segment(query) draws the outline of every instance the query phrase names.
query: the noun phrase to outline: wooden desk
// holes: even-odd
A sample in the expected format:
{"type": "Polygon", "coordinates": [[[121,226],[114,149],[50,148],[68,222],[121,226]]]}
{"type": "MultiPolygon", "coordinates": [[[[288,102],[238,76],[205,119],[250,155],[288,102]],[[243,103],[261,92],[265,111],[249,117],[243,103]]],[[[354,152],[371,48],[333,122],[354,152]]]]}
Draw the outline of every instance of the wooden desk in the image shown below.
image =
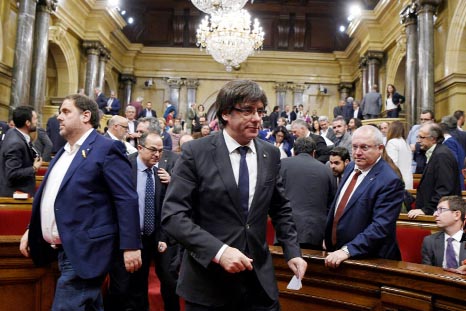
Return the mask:
{"type": "Polygon", "coordinates": [[[280,302],[284,311],[331,310],[460,310],[466,310],[466,276],[448,272],[444,272],[441,268],[422,265],[382,259],[348,260],[337,269],[326,268],[324,264],[325,252],[303,250],[303,255],[308,264],[308,269],[303,282],[303,288],[299,291],[286,290],[286,286],[291,278],[292,274],[285,261],[280,247],[270,247],[272,253],[280,294],[280,302]]]}

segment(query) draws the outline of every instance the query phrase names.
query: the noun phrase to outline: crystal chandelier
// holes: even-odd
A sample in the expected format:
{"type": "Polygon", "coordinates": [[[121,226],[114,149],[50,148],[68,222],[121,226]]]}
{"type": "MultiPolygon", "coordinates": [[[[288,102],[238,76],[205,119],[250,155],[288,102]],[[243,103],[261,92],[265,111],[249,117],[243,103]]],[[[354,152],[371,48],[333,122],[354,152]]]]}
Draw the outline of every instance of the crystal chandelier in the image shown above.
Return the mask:
{"type": "Polygon", "coordinates": [[[212,14],[224,12],[238,11],[243,8],[245,4],[248,0],[191,0],[192,3],[200,10],[208,14],[212,14]]]}
{"type": "Polygon", "coordinates": [[[251,18],[249,13],[245,10],[241,10],[220,14],[213,14],[210,18],[207,15],[197,30],[197,45],[201,50],[205,48],[207,53],[211,55],[216,61],[226,66],[226,71],[230,72],[233,67],[237,67],[257,50],[261,48],[264,40],[264,33],[256,18],[251,29],[251,18]]]}

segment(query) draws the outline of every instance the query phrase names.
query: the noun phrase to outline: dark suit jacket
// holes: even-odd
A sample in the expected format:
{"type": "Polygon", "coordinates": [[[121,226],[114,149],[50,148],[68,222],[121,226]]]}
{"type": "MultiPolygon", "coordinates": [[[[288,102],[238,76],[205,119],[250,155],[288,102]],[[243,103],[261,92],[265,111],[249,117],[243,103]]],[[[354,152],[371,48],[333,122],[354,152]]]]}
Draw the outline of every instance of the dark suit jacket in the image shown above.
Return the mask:
{"type": "Polygon", "coordinates": [[[333,115],[335,119],[338,115],[339,116],[345,117],[345,113],[344,106],[343,107],[337,106],[333,108],[333,115]]]}
{"type": "MultiPolygon", "coordinates": [[[[295,120],[296,120],[297,116],[295,112],[296,111],[291,111],[290,114],[290,118],[291,122],[295,120]]],[[[283,117],[287,119],[288,121],[288,117],[286,112],[284,110],[282,113],[281,111],[280,117],[283,117]]]]}
{"type": "Polygon", "coordinates": [[[449,131],[450,135],[455,138],[462,147],[465,154],[466,154],[466,132],[458,130],[459,129],[456,129],[449,131]]]}
{"type": "Polygon", "coordinates": [[[271,130],[274,130],[277,126],[277,121],[279,117],[279,113],[277,112],[272,112],[270,115],[270,126],[271,130]]]}
{"type": "MultiPolygon", "coordinates": [[[[138,141],[137,143],[137,139],[134,139],[134,146],[131,142],[131,140],[127,135],[126,140],[126,141],[130,143],[135,147],[137,147],[138,141]]],[[[139,121],[134,120],[132,121],[127,121],[130,123],[132,122],[134,125],[134,131],[135,133],[137,128],[138,122],[139,121]]]]}
{"type": "MultiPolygon", "coordinates": [[[[155,193],[155,227],[154,244],[160,241],[164,242],[168,242],[168,239],[161,227],[161,217],[162,205],[164,200],[167,187],[167,184],[161,183],[160,179],[157,174],[157,168],[154,167],[154,176],[156,192],[155,193]]],[[[177,159],[178,159],[179,155],[173,152],[164,150],[161,158],[158,164],[158,168],[162,168],[171,174],[171,172],[177,159]]],[[[128,156],[130,161],[132,169],[132,180],[135,188],[137,185],[137,160],[138,153],[134,153],[128,156]]]]}
{"type": "MultiPolygon", "coordinates": [[[[131,169],[129,161],[123,151],[124,147],[121,142],[108,139],[99,134],[94,130],[84,142],[75,156],[60,186],[55,202],[55,217],[61,241],[65,252],[78,276],[87,279],[105,275],[110,268],[115,256],[121,254],[118,250],[135,249],[141,248],[137,192],[131,181],[131,169]]],[[[64,151],[62,148],[51,163],[43,182],[38,190],[33,202],[32,214],[29,229],[29,243],[32,259],[38,265],[46,264],[56,258],[55,252],[43,238],[41,229],[40,206],[42,196],[49,174],[64,151]]]]}
{"type": "Polygon", "coordinates": [[[232,289],[239,280],[240,275],[227,273],[222,267],[212,261],[224,243],[245,253],[253,260],[254,272],[267,295],[273,299],[278,299],[278,292],[275,279],[272,259],[266,242],[267,214],[269,214],[276,230],[278,241],[283,244],[285,259],[289,259],[300,256],[295,226],[292,217],[290,205],[284,195],[279,176],[280,160],[279,150],[272,145],[259,139],[254,139],[257,153],[257,183],[247,222],[244,218],[239,201],[239,195],[223,133],[219,133],[188,142],[183,145],[181,156],[174,167],[171,183],[168,188],[162,213],[162,224],[165,231],[181,243],[185,249],[178,282],[177,293],[188,301],[208,306],[220,306],[231,299],[232,289]]]}
{"type": "MultiPolygon", "coordinates": [[[[147,109],[143,109],[140,113],[139,112],[138,119],[143,117],[147,117],[147,109]]],[[[152,117],[157,118],[157,115],[155,110],[151,109],[152,117]]]]}
{"type": "Polygon", "coordinates": [[[53,116],[48,119],[46,129],[47,134],[53,144],[52,151],[53,154],[57,153],[66,143],[66,140],[60,135],[59,130],[59,121],[57,120],[57,116],[53,116]]]}
{"type": "Polygon", "coordinates": [[[285,188],[285,194],[289,198],[298,233],[298,239],[299,243],[306,243],[321,247],[324,236],[326,218],[335,194],[336,188],[336,181],[330,169],[322,163],[315,159],[310,154],[300,154],[293,157],[282,159],[280,174],[283,179],[283,184],[285,188]]]}
{"type": "MultiPolygon", "coordinates": [[[[430,265],[435,266],[442,267],[444,257],[445,247],[445,232],[438,232],[431,235],[425,237],[422,246],[422,264],[430,265]]],[[[461,265],[461,262],[466,259],[465,241],[461,242],[459,258],[459,265],[461,265]]]]}
{"type": "Polygon", "coordinates": [[[53,146],[53,144],[49,137],[44,129],[37,127],[37,138],[33,143],[34,147],[42,158],[42,160],[46,162],[50,162],[51,158],[51,154],[53,146]]]}
{"type": "Polygon", "coordinates": [[[2,144],[2,143],[7,131],[9,130],[9,127],[7,123],[3,121],[0,121],[0,149],[2,144]]]}
{"type": "Polygon", "coordinates": [[[109,99],[108,98],[107,101],[106,105],[103,110],[105,114],[116,115],[118,115],[120,110],[121,105],[119,99],[115,98],[113,98],[110,111],[109,111],[105,108],[107,105],[109,99]]]}
{"type": "Polygon", "coordinates": [[[34,156],[32,151],[23,135],[16,129],[10,129],[6,134],[0,150],[0,196],[11,197],[16,190],[28,193],[33,197],[35,190],[35,173],[33,168],[34,156]]]}
{"type": "Polygon", "coordinates": [[[416,200],[416,209],[422,209],[426,215],[433,215],[437,207],[437,205],[441,197],[449,195],[461,195],[461,190],[458,177],[458,164],[453,154],[449,148],[442,144],[437,144],[433,153],[423,172],[417,191],[416,200]]]}
{"type": "Polygon", "coordinates": [[[106,109],[105,108],[107,104],[107,99],[102,91],[96,98],[95,100],[98,105],[99,109],[102,110],[105,114],[106,109]]]}
{"type": "Polygon", "coordinates": [[[329,159],[329,154],[330,152],[324,139],[324,138],[319,135],[314,134],[310,132],[309,136],[313,139],[316,144],[316,159],[323,163],[326,163],[329,159]]]}
{"type": "Polygon", "coordinates": [[[384,160],[380,159],[372,168],[368,174],[354,191],[337,225],[337,244],[332,247],[332,228],[337,200],[342,188],[355,166],[354,162],[350,163],[345,170],[327,219],[325,238],[327,250],[333,251],[346,245],[352,257],[371,257],[402,260],[396,239],[396,222],[402,206],[404,187],[403,183],[384,160]]]}

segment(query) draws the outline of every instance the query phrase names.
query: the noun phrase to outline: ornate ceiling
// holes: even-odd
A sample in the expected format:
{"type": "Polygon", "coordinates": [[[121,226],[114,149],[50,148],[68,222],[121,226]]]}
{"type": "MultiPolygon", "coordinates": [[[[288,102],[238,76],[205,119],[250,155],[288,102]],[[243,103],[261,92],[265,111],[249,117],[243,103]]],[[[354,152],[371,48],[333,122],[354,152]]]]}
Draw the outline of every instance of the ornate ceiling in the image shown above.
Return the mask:
{"type": "MultiPolygon", "coordinates": [[[[251,14],[253,18],[258,18],[265,32],[264,50],[319,52],[331,52],[337,50],[344,50],[350,41],[347,35],[338,31],[339,25],[346,24],[349,6],[353,2],[349,0],[253,0],[248,2],[245,7],[251,14]]],[[[147,46],[170,47],[196,47],[196,30],[205,14],[194,7],[189,0],[120,0],[121,8],[126,10],[125,18],[131,16],[136,21],[122,30],[132,43],[141,43],[147,46]]],[[[360,0],[359,3],[366,9],[373,9],[379,0],[360,0]]]]}

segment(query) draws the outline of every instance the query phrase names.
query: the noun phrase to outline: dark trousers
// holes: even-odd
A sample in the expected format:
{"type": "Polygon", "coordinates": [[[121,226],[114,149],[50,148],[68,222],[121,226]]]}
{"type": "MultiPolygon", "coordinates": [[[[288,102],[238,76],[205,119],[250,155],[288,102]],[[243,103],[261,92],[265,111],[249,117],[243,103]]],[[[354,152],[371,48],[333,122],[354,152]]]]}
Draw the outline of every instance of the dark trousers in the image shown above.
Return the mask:
{"type": "Polygon", "coordinates": [[[170,246],[164,253],[160,253],[156,250],[158,244],[153,237],[142,236],[143,249],[141,253],[142,257],[142,267],[137,271],[133,273],[128,273],[125,268],[123,260],[123,256],[115,263],[110,272],[110,282],[109,291],[105,301],[105,310],[112,311],[149,311],[148,292],[148,278],[151,261],[154,259],[156,272],[161,284],[161,292],[166,311],[180,311],[179,298],[176,294],[176,287],[178,272],[179,261],[178,257],[179,245],[170,246]]]}
{"type": "MultiPolygon", "coordinates": [[[[280,311],[280,305],[278,300],[272,300],[265,292],[258,280],[254,271],[245,271],[238,274],[237,284],[233,285],[231,296],[231,300],[226,305],[217,307],[207,306],[201,305],[186,301],[186,311],[266,311],[280,311]]],[[[197,286],[194,283],[193,286],[197,286]]]]}
{"type": "Polygon", "coordinates": [[[387,118],[398,118],[399,116],[399,112],[397,108],[396,109],[392,109],[387,111],[387,118]]]}

